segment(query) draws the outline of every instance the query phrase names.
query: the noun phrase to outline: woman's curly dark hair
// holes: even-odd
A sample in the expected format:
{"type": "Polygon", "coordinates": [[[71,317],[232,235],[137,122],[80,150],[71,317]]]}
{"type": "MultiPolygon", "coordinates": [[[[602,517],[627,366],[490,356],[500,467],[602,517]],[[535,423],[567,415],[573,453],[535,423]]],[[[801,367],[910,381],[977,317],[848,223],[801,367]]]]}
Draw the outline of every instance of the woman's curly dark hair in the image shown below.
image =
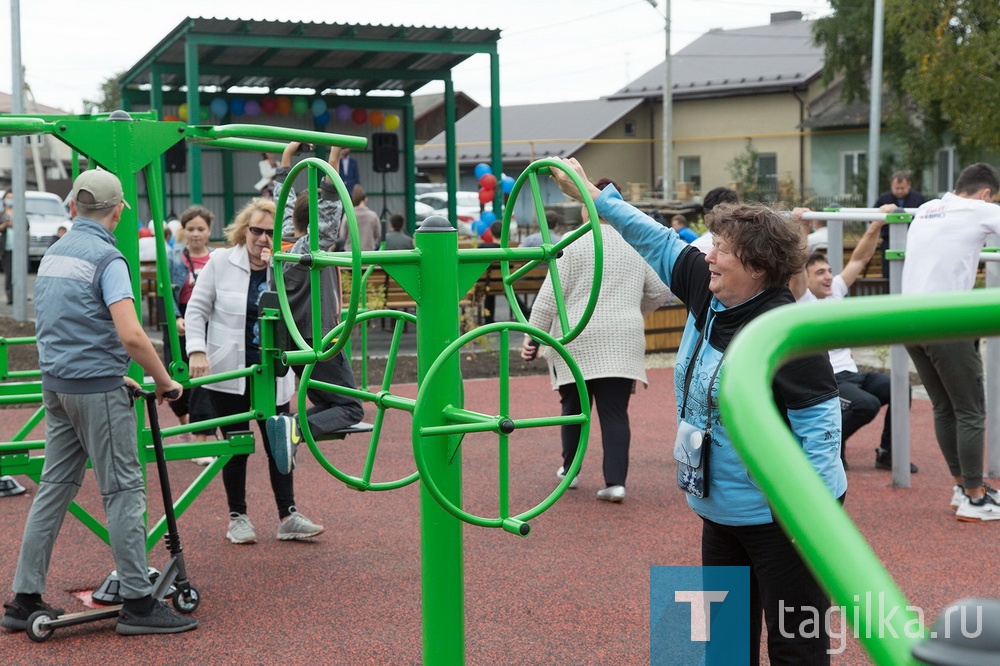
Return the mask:
{"type": "Polygon", "coordinates": [[[806,247],[799,230],[793,221],[772,208],[758,204],[719,204],[706,215],[707,228],[711,233],[724,239],[732,246],[735,254],[743,266],[754,271],[762,271],[765,275],[765,283],[768,288],[786,286],[791,277],[803,269],[807,256],[806,247]]]}

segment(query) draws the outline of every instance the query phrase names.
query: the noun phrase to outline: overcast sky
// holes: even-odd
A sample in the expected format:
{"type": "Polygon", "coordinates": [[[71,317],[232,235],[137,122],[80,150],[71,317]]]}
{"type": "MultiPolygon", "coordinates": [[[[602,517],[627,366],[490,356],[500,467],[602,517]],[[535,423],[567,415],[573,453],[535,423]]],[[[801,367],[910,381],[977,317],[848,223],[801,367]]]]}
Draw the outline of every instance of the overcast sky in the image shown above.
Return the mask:
{"type": "MultiPolygon", "coordinates": [[[[102,81],[133,66],[186,17],[492,28],[502,29],[500,42],[501,100],[506,105],[591,99],[610,94],[664,60],[663,0],[656,0],[656,10],[645,0],[327,0],[285,3],[267,0],[20,0],[21,55],[27,82],[38,102],[74,113],[83,112],[82,99],[97,99],[102,81]]],[[[676,52],[711,28],[739,28],[767,24],[771,12],[798,10],[813,19],[830,13],[826,0],[781,3],[746,0],[672,0],[671,52],[676,52]]],[[[487,106],[490,102],[488,56],[473,56],[454,71],[455,88],[487,106]]],[[[13,0],[0,0],[0,92],[12,90],[11,9],[13,0]]],[[[441,92],[441,84],[432,84],[421,92],[441,92]]]]}

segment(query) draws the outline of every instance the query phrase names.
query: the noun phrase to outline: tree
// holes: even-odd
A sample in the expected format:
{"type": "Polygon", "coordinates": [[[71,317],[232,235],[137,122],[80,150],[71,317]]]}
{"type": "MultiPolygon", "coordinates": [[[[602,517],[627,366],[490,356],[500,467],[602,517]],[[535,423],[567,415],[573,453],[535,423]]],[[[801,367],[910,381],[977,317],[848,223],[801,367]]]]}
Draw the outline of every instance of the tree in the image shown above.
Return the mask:
{"type": "Polygon", "coordinates": [[[728,163],[727,167],[736,185],[736,189],[744,200],[751,201],[761,201],[774,199],[777,194],[773,186],[769,186],[768,180],[760,168],[760,154],[748,140],[746,147],[728,163]]]}
{"type": "Polygon", "coordinates": [[[101,86],[100,92],[101,98],[97,100],[92,100],[84,99],[83,102],[85,113],[94,113],[111,112],[122,108],[122,98],[120,89],[116,79],[125,72],[120,72],[106,79],[105,79],[101,86]]]}
{"type": "MultiPolygon", "coordinates": [[[[930,167],[948,129],[955,136],[961,159],[969,161],[987,150],[1000,151],[1000,133],[995,113],[1000,97],[996,74],[1000,49],[1000,5],[995,2],[976,2],[972,0],[886,0],[883,48],[884,124],[900,144],[903,165],[913,170],[917,180],[922,169],[930,167]]],[[[825,61],[823,79],[827,84],[842,76],[844,101],[868,100],[872,50],[873,3],[869,0],[831,0],[832,14],[814,23],[814,43],[824,48],[825,61]]]]}

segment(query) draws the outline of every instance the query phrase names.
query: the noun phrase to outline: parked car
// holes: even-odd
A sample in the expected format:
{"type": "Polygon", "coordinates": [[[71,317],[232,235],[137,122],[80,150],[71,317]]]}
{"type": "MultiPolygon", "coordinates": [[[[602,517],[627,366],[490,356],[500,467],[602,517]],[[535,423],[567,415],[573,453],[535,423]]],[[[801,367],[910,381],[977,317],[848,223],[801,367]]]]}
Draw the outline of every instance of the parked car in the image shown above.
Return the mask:
{"type": "MultiPolygon", "coordinates": [[[[477,235],[473,230],[471,224],[480,217],[480,208],[479,195],[477,191],[456,191],[456,203],[457,227],[460,234],[466,236],[473,237],[477,235]]],[[[448,191],[436,191],[434,192],[427,192],[416,195],[416,215],[419,221],[430,215],[440,215],[448,218],[448,191]]],[[[512,216],[511,225],[511,233],[516,234],[516,222],[512,216]]],[[[491,202],[485,205],[485,211],[492,211],[493,206],[491,202]]]]}
{"type": "MultiPolygon", "coordinates": [[[[25,192],[26,215],[29,229],[29,264],[33,268],[39,263],[46,250],[56,240],[59,227],[65,227],[67,231],[72,227],[71,217],[66,211],[63,205],[63,199],[53,193],[29,190],[25,192]]],[[[1,199],[4,193],[0,193],[1,199]]]]}

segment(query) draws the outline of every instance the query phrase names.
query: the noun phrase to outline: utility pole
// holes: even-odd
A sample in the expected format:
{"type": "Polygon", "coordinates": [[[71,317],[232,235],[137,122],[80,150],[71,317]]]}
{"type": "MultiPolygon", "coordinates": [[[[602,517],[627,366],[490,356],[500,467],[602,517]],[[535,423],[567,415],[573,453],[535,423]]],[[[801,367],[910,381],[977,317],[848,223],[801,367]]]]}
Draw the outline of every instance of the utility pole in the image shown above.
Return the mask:
{"type": "MultiPolygon", "coordinates": [[[[672,98],[670,38],[671,24],[671,0],[663,0],[665,35],[665,53],[664,70],[662,126],[663,197],[665,201],[671,199],[673,190],[672,147],[672,98]]],[[[652,7],[656,10],[656,0],[646,0],[652,7]]]]}
{"type": "MultiPolygon", "coordinates": [[[[11,271],[13,278],[13,316],[16,322],[27,322],[27,288],[29,237],[26,213],[25,137],[21,135],[11,137],[12,153],[12,181],[11,188],[14,194],[14,226],[6,232],[13,233],[13,250],[11,271]]],[[[22,66],[21,55],[19,0],[11,0],[12,96],[12,111],[15,115],[24,113],[24,75],[22,66]]]]}

